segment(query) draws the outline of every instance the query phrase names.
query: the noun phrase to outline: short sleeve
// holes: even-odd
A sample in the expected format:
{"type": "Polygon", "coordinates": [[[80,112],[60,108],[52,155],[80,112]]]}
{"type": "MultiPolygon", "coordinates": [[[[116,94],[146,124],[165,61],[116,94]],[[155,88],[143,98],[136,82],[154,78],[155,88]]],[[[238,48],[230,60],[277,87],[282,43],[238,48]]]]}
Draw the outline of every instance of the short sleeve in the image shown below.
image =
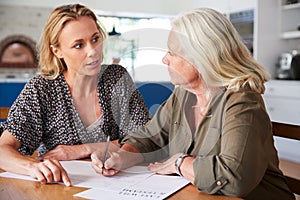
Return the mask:
{"type": "Polygon", "coordinates": [[[43,117],[42,110],[43,112],[41,101],[42,97],[41,86],[35,77],[27,83],[22,91],[11,107],[6,124],[5,125],[5,129],[9,131],[21,144],[19,151],[23,154],[29,155],[33,153],[35,149],[39,146],[42,136],[43,125],[42,121],[43,117]]]}

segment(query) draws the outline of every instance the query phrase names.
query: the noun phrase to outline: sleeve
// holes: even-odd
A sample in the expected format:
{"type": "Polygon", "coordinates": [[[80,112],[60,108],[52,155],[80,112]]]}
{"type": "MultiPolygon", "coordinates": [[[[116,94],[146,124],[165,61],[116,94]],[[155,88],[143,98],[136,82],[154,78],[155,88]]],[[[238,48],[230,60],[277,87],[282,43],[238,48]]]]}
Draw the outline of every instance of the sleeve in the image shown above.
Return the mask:
{"type": "Polygon", "coordinates": [[[172,128],[171,125],[174,101],[175,102],[177,101],[176,88],[175,90],[167,100],[167,101],[162,104],[158,109],[156,113],[150,121],[144,126],[139,127],[137,130],[128,133],[126,137],[122,141],[121,146],[125,143],[131,144],[137,148],[142,154],[143,152],[144,158],[146,163],[157,161],[164,159],[169,155],[169,150],[168,146],[169,142],[169,133],[172,128]]]}
{"type": "Polygon", "coordinates": [[[267,168],[270,157],[268,153],[272,147],[272,133],[270,120],[264,106],[263,100],[259,94],[249,92],[243,93],[232,93],[232,95],[228,95],[223,116],[223,122],[219,154],[215,155],[202,156],[197,156],[193,164],[195,176],[194,184],[202,191],[212,194],[220,194],[232,196],[244,197],[252,191],[259,183],[262,179],[267,168]]]}
{"type": "Polygon", "coordinates": [[[5,129],[5,122],[0,122],[0,137],[5,129]]]}
{"type": "MultiPolygon", "coordinates": [[[[116,107],[120,110],[114,110],[113,113],[115,119],[118,118],[119,130],[119,138],[122,139],[126,135],[128,131],[134,131],[137,127],[145,125],[150,119],[150,114],[144,101],[141,95],[137,89],[131,77],[125,68],[119,66],[118,73],[122,74],[116,85],[114,93],[112,97],[112,101],[118,101],[118,106],[116,107]]],[[[116,105],[115,103],[112,104],[116,105]]]]}
{"type": "Polygon", "coordinates": [[[36,149],[39,145],[41,141],[42,136],[43,124],[42,118],[41,93],[36,85],[41,85],[36,83],[36,79],[31,79],[25,86],[11,107],[7,120],[5,124],[5,129],[9,131],[21,144],[19,151],[23,154],[31,155],[36,149]]]}

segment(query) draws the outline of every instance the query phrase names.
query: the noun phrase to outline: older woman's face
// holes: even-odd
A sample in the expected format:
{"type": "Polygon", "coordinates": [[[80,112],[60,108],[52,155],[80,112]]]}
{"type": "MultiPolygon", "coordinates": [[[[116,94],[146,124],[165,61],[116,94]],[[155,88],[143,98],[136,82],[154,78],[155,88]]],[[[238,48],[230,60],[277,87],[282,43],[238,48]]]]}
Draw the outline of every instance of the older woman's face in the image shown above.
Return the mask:
{"type": "Polygon", "coordinates": [[[171,81],[174,85],[178,85],[183,87],[185,88],[189,88],[193,85],[195,81],[199,81],[200,75],[195,67],[190,63],[184,59],[183,55],[180,55],[181,48],[175,33],[171,31],[168,38],[168,44],[169,50],[163,58],[163,63],[167,65],[171,81]],[[174,49],[174,51],[171,50],[174,49]]]}
{"type": "Polygon", "coordinates": [[[78,19],[73,21],[68,22],[62,30],[59,37],[59,42],[60,46],[58,48],[51,46],[53,53],[59,58],[64,60],[66,64],[68,69],[68,73],[78,73],[84,75],[88,75],[92,76],[97,74],[100,72],[102,59],[103,55],[102,50],[102,42],[101,36],[97,28],[95,21],[89,17],[83,16],[78,19]]]}

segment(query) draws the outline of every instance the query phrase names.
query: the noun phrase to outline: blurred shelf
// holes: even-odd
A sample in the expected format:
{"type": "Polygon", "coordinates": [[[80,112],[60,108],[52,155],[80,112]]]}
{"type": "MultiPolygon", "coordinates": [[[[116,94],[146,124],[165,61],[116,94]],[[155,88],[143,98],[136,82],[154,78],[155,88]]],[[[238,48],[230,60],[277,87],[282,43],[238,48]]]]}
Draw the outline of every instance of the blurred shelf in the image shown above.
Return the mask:
{"type": "Polygon", "coordinates": [[[287,10],[300,8],[300,3],[293,3],[295,4],[291,4],[283,5],[282,8],[283,10],[287,10]]]}
{"type": "Polygon", "coordinates": [[[288,31],[290,32],[285,32],[281,34],[281,38],[284,39],[293,39],[300,38],[300,31],[288,31]]]}

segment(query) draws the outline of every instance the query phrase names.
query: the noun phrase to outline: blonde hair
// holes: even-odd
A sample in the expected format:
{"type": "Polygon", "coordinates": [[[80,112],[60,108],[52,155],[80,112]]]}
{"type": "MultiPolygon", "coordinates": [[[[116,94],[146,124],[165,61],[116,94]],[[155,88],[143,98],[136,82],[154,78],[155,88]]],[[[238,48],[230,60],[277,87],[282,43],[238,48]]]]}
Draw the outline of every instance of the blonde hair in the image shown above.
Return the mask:
{"type": "Polygon", "coordinates": [[[254,91],[260,93],[264,93],[265,90],[264,83],[270,79],[269,73],[266,69],[256,62],[247,48],[242,42],[239,35],[230,22],[224,15],[210,8],[201,8],[185,13],[177,18],[172,23],[172,30],[180,35],[179,37],[179,41],[181,48],[179,53],[188,61],[196,67],[206,83],[208,87],[219,87],[224,86],[230,89],[237,90],[247,85],[254,91]]]}
{"type": "Polygon", "coordinates": [[[66,24],[70,21],[76,20],[82,16],[87,16],[94,20],[99,31],[102,40],[106,39],[106,33],[104,29],[97,19],[96,15],[92,11],[86,7],[82,5],[78,4],[73,4],[69,5],[65,5],[58,7],[52,11],[44,28],[43,33],[40,40],[39,51],[39,65],[42,76],[46,78],[51,80],[56,78],[59,74],[66,70],[66,67],[63,60],[61,60],[54,55],[50,49],[50,45],[57,47],[59,47],[59,36],[62,30],[66,24]]]}

